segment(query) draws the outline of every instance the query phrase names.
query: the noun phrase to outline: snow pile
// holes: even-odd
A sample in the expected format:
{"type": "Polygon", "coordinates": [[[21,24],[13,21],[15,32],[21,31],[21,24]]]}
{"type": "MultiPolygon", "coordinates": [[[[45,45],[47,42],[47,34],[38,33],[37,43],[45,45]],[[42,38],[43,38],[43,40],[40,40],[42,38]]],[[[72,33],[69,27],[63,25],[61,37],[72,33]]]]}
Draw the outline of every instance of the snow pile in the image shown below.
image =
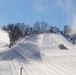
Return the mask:
{"type": "Polygon", "coordinates": [[[0,47],[6,46],[10,44],[10,39],[8,33],[0,28],[0,47]]]}

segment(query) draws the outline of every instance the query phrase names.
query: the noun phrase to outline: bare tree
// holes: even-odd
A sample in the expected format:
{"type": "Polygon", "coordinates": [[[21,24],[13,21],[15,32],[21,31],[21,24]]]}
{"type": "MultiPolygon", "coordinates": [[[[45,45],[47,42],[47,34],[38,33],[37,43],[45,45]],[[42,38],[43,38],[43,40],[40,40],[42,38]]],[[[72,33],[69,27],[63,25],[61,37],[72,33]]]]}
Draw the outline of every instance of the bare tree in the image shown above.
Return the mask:
{"type": "Polygon", "coordinates": [[[68,34],[68,32],[69,34],[71,30],[70,26],[66,25],[64,27],[64,33],[68,34]]]}
{"type": "Polygon", "coordinates": [[[37,21],[34,25],[34,32],[37,33],[42,33],[46,32],[46,30],[48,26],[49,25],[45,22],[41,22],[37,21]]]}

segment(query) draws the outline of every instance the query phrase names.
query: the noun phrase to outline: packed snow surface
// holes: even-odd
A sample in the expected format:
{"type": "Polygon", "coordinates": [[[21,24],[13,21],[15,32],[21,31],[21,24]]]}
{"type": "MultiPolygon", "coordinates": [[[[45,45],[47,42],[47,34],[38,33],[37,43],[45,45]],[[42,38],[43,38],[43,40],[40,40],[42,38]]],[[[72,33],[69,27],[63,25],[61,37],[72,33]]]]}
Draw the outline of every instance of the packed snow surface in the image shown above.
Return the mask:
{"type": "Polygon", "coordinates": [[[75,46],[72,44],[67,40],[60,34],[50,34],[50,33],[48,34],[44,33],[46,34],[32,35],[19,39],[16,43],[16,45],[9,49],[1,48],[0,49],[0,75],[20,75],[20,71],[21,67],[23,68],[22,71],[22,75],[76,75],[76,46],[75,46]],[[68,49],[60,49],[58,46],[61,44],[62,44],[68,49]]]}

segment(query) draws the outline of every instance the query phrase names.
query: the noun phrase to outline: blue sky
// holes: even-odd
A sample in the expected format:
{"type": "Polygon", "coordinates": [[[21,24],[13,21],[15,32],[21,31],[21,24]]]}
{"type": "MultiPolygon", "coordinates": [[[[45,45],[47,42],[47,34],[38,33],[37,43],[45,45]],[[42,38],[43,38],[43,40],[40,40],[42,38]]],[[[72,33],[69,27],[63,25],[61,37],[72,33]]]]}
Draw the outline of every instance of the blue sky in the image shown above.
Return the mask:
{"type": "Polygon", "coordinates": [[[64,25],[69,25],[75,27],[76,27],[75,23],[76,25],[76,0],[0,0],[0,26],[6,25],[10,23],[18,23],[18,22],[27,24],[32,25],[39,20],[40,21],[44,21],[51,25],[56,26],[62,28],[63,28],[64,25]]]}

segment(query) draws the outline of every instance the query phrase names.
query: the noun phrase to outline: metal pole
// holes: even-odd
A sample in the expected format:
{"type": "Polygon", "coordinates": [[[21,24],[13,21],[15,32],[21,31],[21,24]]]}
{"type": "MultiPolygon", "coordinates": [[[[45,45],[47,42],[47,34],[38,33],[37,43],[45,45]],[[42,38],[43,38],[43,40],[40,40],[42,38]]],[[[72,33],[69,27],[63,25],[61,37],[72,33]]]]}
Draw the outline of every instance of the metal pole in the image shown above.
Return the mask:
{"type": "Polygon", "coordinates": [[[21,66],[20,71],[20,75],[22,75],[22,70],[23,68],[21,66]]]}

